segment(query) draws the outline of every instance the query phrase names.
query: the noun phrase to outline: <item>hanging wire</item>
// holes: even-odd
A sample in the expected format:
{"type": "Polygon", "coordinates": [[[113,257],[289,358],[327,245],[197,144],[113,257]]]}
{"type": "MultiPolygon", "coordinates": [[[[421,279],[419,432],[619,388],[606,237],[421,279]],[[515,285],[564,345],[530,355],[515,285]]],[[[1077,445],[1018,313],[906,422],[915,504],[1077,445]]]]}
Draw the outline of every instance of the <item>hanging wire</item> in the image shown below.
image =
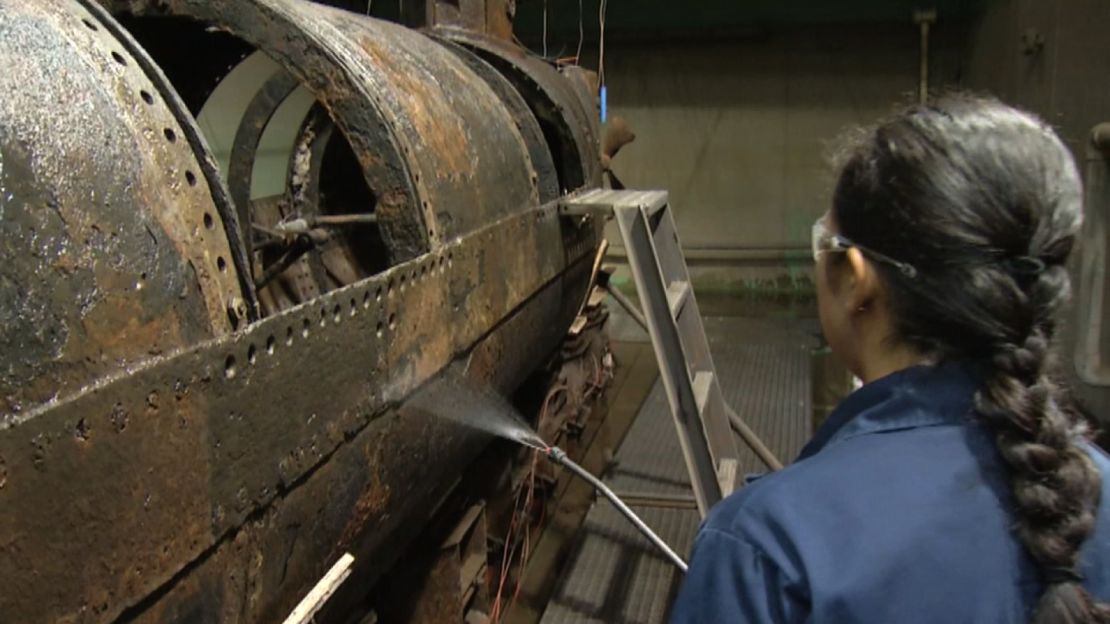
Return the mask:
{"type": "Polygon", "coordinates": [[[368,0],[367,8],[366,11],[366,15],[369,16],[371,12],[371,9],[373,0],[368,0]]]}
{"type": "Polygon", "coordinates": [[[600,0],[599,7],[599,49],[598,72],[598,83],[602,88],[605,84],[604,71],[605,31],[605,17],[607,6],[607,0],[600,0]]]}
{"type": "MultiPolygon", "coordinates": [[[[524,583],[525,569],[531,554],[531,532],[533,524],[531,514],[534,507],[536,484],[536,475],[538,460],[541,454],[536,450],[532,450],[533,461],[529,475],[529,486],[525,506],[526,515],[525,520],[525,529],[522,549],[516,582],[516,586],[509,604],[509,612],[515,606],[521,592],[524,583]]],[[[543,520],[543,511],[545,504],[541,504],[541,515],[536,525],[542,526],[543,520]]]]}
{"type": "Polygon", "coordinates": [[[548,53],[547,37],[548,33],[548,5],[547,0],[544,0],[543,5],[543,19],[542,56],[547,59],[548,53]]]}
{"type": "Polygon", "coordinates": [[[506,582],[510,573],[515,544],[512,537],[516,531],[518,518],[523,508],[517,510],[522,501],[523,487],[515,496],[511,510],[509,527],[503,543],[500,576],[490,615],[490,623],[498,624],[503,616],[503,596],[506,582]]]}
{"type": "MultiPolygon", "coordinates": [[[[536,523],[530,515],[535,504],[536,476],[540,455],[539,450],[533,450],[530,469],[515,496],[511,511],[509,528],[503,543],[500,574],[496,593],[492,603],[489,620],[491,624],[500,624],[515,604],[521,592],[525,568],[531,553],[531,533],[533,524],[542,525],[543,517],[536,523]],[[507,583],[514,566],[514,559],[518,568],[515,581],[515,588],[509,588],[507,583]],[[512,594],[506,595],[507,590],[512,594]]],[[[543,414],[547,413],[548,403],[556,390],[565,390],[567,386],[557,386],[551,390],[545,399],[543,414]]]]}
{"type": "Polygon", "coordinates": [[[581,65],[581,54],[584,38],[583,13],[583,9],[582,0],[578,0],[578,24],[579,36],[576,55],[575,56],[575,63],[581,65]]]}

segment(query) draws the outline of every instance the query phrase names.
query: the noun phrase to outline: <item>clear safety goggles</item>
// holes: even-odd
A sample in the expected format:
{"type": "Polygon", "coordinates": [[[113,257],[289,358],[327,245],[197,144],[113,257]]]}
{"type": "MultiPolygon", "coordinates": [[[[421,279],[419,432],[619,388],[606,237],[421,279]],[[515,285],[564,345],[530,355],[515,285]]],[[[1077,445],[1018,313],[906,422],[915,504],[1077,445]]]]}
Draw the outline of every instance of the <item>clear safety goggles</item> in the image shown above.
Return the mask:
{"type": "Polygon", "coordinates": [[[843,252],[853,247],[858,249],[872,259],[889,264],[897,268],[908,278],[914,278],[917,274],[916,268],[907,263],[899,261],[886,255],[857,244],[843,236],[830,232],[827,226],[827,215],[823,215],[814,222],[812,229],[811,244],[815,263],[822,252],[843,252]]]}

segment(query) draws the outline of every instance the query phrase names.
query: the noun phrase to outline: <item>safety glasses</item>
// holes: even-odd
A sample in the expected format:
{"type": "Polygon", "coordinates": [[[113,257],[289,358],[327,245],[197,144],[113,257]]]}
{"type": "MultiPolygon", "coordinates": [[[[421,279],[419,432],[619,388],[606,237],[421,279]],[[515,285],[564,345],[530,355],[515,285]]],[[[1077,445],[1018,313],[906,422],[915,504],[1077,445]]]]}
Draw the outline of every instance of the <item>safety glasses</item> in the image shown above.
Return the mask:
{"type": "Polygon", "coordinates": [[[917,274],[916,268],[910,264],[899,261],[886,255],[857,244],[843,236],[830,232],[827,226],[827,215],[823,215],[814,222],[812,229],[811,242],[814,261],[817,261],[821,253],[828,252],[843,252],[853,247],[858,249],[867,256],[877,261],[884,262],[895,267],[904,275],[909,278],[914,278],[917,274]]]}

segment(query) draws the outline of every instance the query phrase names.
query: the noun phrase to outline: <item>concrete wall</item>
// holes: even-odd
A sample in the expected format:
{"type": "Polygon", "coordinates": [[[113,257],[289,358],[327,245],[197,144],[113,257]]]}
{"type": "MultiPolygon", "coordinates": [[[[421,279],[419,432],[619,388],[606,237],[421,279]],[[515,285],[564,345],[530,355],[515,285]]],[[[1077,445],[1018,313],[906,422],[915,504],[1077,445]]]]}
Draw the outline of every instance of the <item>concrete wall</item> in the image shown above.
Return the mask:
{"type": "MultiPolygon", "coordinates": [[[[605,54],[611,113],[627,117],[639,138],[619,155],[613,167],[628,187],[668,188],[699,291],[806,291],[810,264],[807,250],[810,223],[828,207],[833,180],[826,156],[844,129],[876,120],[917,88],[919,31],[908,21],[900,24],[780,24],[772,30],[728,40],[610,44],[605,54]]],[[[1085,169],[1089,128],[1110,118],[1110,90],[1103,85],[1110,74],[1110,39],[1102,32],[1110,21],[1108,0],[997,0],[983,3],[981,14],[967,22],[939,20],[931,43],[932,87],[956,87],[988,92],[1041,115],[1056,127],[1085,169]]],[[[1064,330],[1064,355],[1070,365],[1081,312],[1092,319],[1088,306],[1101,305],[1082,287],[1064,330]]],[[[1072,366],[1068,368],[1080,394],[1099,415],[1110,416],[1110,388],[1078,382],[1072,366]]],[[[1110,232],[1087,233],[1078,260],[1090,262],[1094,254],[1106,269],[1110,232]]],[[[1110,221],[1110,197],[1088,197],[1088,223],[1110,221]]],[[[1101,331],[1091,334],[1104,342],[1110,334],[1110,309],[1093,317],[1102,319],[1101,331]]],[[[619,238],[611,231],[611,241],[619,248],[619,238]]]]}
{"type": "MultiPolygon", "coordinates": [[[[626,117],[639,138],[618,155],[613,168],[628,187],[669,189],[684,247],[703,267],[698,273],[700,287],[728,289],[770,279],[805,286],[812,262],[808,251],[811,224],[828,207],[834,180],[827,158],[839,135],[849,128],[872,122],[912,96],[918,85],[919,32],[909,19],[902,23],[783,25],[769,31],[729,41],[610,44],[605,59],[611,113],[626,117]]],[[[937,84],[950,84],[955,80],[961,28],[941,24],[934,33],[933,75],[937,84]]],[[[617,248],[621,243],[613,230],[611,240],[617,248]]]]}

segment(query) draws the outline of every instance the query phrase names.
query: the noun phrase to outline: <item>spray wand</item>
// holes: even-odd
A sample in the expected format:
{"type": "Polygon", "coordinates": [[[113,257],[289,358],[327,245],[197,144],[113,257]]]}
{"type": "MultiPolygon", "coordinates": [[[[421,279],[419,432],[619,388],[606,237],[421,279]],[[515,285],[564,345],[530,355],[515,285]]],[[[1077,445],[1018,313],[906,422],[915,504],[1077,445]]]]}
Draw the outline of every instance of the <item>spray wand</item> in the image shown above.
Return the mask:
{"type": "Polygon", "coordinates": [[[545,447],[541,449],[548,459],[554,463],[565,467],[586,481],[610,501],[619,512],[623,515],[657,548],[678,568],[685,574],[688,567],[685,561],[672,549],[633,512],[616,494],[599,479],[568,458],[566,452],[555,446],[545,447]]]}

